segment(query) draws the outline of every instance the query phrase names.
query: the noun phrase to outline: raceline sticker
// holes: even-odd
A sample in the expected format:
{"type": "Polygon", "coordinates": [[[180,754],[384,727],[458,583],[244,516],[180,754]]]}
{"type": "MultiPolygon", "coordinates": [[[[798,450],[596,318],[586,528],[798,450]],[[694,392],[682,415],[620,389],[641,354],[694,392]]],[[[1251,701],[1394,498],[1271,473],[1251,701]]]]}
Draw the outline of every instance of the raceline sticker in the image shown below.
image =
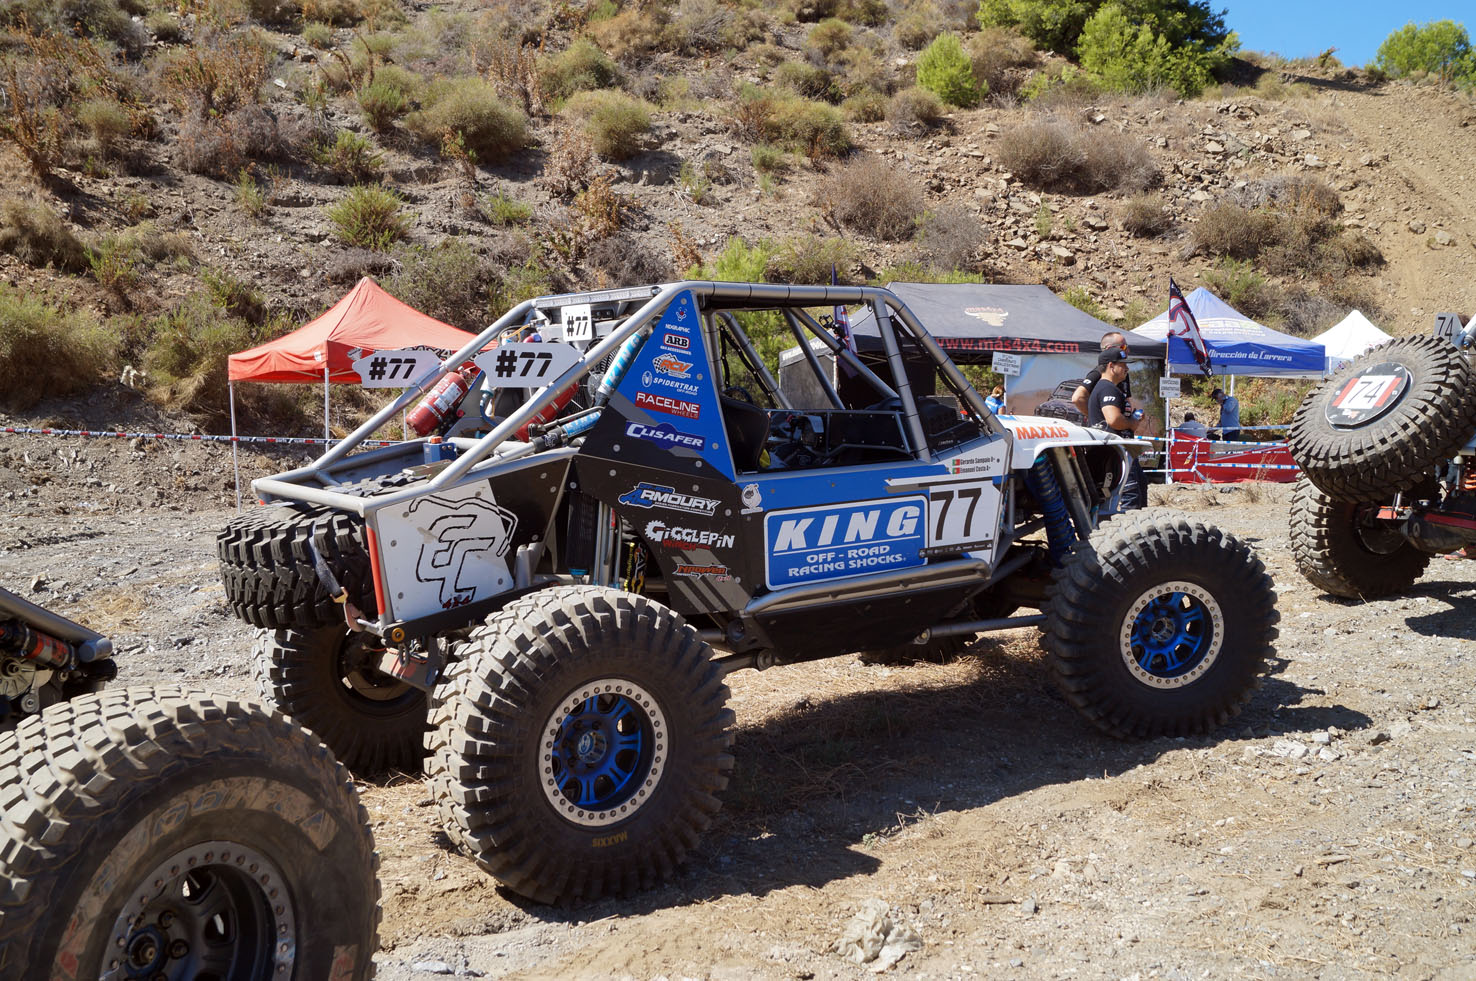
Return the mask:
{"type": "Polygon", "coordinates": [[[628,422],[625,431],[626,436],[650,442],[667,449],[683,448],[701,450],[705,446],[703,437],[679,431],[672,424],[664,423],[652,426],[639,422],[628,422]]]}
{"type": "Polygon", "coordinates": [[[674,397],[642,391],[637,393],[634,402],[638,407],[688,419],[695,420],[699,418],[701,409],[699,402],[675,398],[674,397]]]}
{"type": "Polygon", "coordinates": [[[718,548],[731,548],[735,542],[735,534],[670,526],[658,520],[647,523],[645,531],[646,539],[653,544],[675,549],[718,548]]]}
{"type": "Polygon", "coordinates": [[[919,495],[910,497],[771,512],[765,516],[767,583],[770,588],[848,577],[924,564],[922,550],[926,545],[926,520],[928,499],[919,495]]]}
{"type": "Polygon", "coordinates": [[[710,499],[678,492],[672,487],[643,482],[619,498],[620,504],[642,508],[662,507],[711,517],[720,502],[715,499],[710,499]]]}

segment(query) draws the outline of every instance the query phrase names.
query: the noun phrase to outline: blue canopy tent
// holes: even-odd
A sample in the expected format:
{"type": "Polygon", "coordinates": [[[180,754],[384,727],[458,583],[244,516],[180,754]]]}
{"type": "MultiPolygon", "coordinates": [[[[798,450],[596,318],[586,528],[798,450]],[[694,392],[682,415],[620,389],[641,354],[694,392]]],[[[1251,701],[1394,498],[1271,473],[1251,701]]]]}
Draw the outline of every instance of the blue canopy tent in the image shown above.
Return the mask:
{"type": "MultiPolygon", "coordinates": [[[[1244,316],[1203,287],[1198,287],[1186,297],[1210,354],[1211,367],[1215,375],[1277,377],[1319,377],[1324,374],[1326,353],[1323,345],[1270,329],[1244,316]]],[[[1180,337],[1168,337],[1166,373],[1198,374],[1199,368],[1187,343],[1180,337]]],[[[1168,336],[1169,322],[1167,311],[1134,329],[1132,334],[1161,344],[1168,336]]]]}

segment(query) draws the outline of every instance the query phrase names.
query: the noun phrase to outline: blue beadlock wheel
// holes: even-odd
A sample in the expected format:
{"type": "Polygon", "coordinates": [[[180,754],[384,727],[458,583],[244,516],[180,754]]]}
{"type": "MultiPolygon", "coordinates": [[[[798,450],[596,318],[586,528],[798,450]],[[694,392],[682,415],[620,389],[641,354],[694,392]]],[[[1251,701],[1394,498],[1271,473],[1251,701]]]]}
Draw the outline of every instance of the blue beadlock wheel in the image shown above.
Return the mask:
{"type": "Polygon", "coordinates": [[[647,800],[659,782],[667,757],[667,723],[659,705],[648,691],[626,679],[603,678],[569,692],[543,726],[542,787],[546,798],[563,817],[580,825],[594,827],[610,825],[633,814],[647,800]]]}
{"type": "Polygon", "coordinates": [[[1130,607],[1124,619],[1120,638],[1122,657],[1130,672],[1142,683],[1159,688],[1174,688],[1190,684],[1211,668],[1220,651],[1224,633],[1223,617],[1219,605],[1208,591],[1192,583],[1175,581],[1156,585],[1143,593],[1130,607]]]}

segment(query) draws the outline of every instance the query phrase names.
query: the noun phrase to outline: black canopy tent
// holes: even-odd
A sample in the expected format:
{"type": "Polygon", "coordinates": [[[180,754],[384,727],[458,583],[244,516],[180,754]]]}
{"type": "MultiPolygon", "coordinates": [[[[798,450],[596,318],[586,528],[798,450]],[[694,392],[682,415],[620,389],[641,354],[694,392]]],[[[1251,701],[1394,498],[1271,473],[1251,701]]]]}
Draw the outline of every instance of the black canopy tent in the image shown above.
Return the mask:
{"type": "MultiPolygon", "coordinates": [[[[1041,285],[947,284],[890,283],[885,286],[904,301],[956,364],[989,364],[995,351],[1030,354],[1095,354],[1099,349],[1102,335],[1117,328],[1074,307],[1041,285]]],[[[852,312],[852,328],[858,351],[864,357],[884,356],[881,339],[869,310],[852,312]]],[[[1163,344],[1126,333],[1130,356],[1162,359],[1163,344]]]]}

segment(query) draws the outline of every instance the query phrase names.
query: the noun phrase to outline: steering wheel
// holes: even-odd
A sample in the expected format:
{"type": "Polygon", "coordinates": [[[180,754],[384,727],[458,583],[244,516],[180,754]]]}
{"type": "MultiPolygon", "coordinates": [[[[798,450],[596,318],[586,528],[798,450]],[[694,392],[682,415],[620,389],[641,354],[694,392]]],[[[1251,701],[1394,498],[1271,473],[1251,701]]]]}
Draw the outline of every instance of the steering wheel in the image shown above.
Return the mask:
{"type": "Polygon", "coordinates": [[[722,394],[726,397],[733,398],[751,405],[758,405],[750,392],[745,387],[733,385],[724,388],[722,394]]]}

